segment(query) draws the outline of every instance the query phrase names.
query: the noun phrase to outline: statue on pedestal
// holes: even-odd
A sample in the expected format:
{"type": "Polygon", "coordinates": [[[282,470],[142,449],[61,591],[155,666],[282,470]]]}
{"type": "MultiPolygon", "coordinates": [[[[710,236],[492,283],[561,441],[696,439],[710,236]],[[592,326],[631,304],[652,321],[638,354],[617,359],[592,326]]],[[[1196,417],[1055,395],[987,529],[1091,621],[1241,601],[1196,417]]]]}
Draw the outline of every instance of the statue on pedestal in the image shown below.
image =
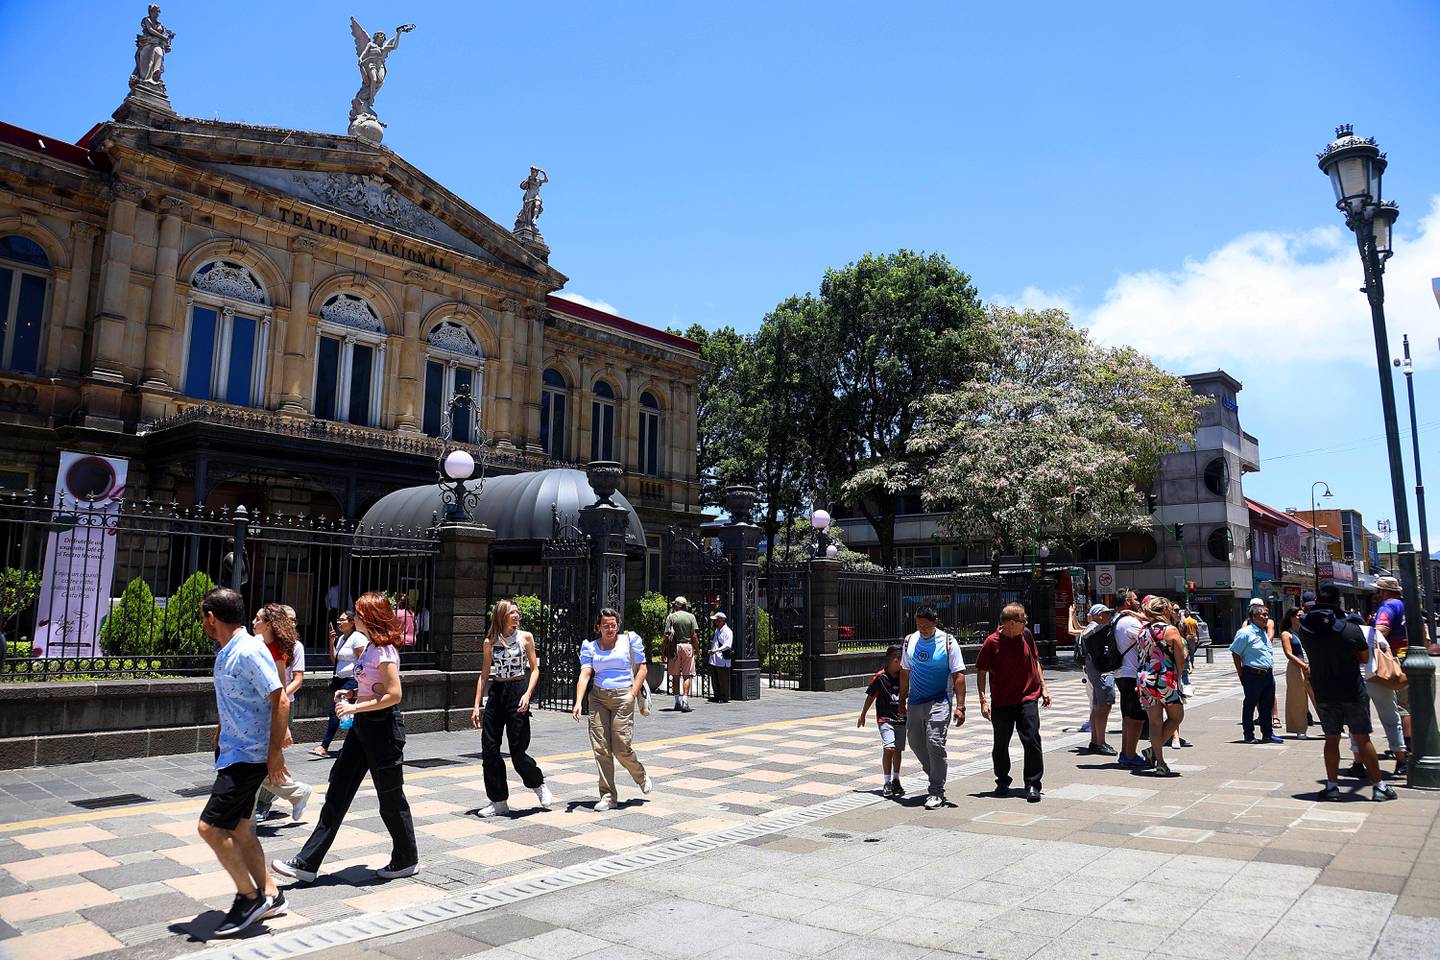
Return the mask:
{"type": "Polygon", "coordinates": [[[160,22],[160,6],[151,4],[140,25],[140,31],[136,38],[135,70],[129,79],[130,98],[172,112],[163,80],[166,54],[170,52],[175,34],[160,22]]]}
{"type": "Polygon", "coordinates": [[[384,125],[375,114],[374,101],[384,83],[387,72],[386,61],[390,53],[398,47],[400,35],[414,29],[415,24],[405,24],[397,27],[395,37],[388,41],[385,32],[367,33],[352,16],[350,22],[361,78],[361,86],[352,100],[349,133],[376,143],[381,142],[384,125]]]}
{"type": "Polygon", "coordinates": [[[544,246],[544,241],[536,222],[543,211],[543,202],[540,195],[541,187],[548,182],[548,176],[542,168],[531,166],[529,175],[519,186],[524,191],[521,210],[517,216],[513,232],[520,240],[544,246]]]}

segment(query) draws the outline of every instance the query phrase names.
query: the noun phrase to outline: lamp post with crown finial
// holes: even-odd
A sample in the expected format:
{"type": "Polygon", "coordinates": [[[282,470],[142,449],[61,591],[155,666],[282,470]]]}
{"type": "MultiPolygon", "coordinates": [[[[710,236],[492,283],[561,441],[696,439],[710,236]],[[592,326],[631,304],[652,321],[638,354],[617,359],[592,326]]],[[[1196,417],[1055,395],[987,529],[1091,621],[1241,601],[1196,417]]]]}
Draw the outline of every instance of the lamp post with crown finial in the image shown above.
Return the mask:
{"type": "Polygon", "coordinates": [[[484,460],[477,461],[469,451],[461,448],[450,448],[455,426],[460,415],[470,415],[473,401],[468,386],[460,385],[451,398],[442,424],[441,435],[442,446],[437,471],[445,523],[469,523],[471,512],[477,504],[484,481],[484,460]],[[473,489],[465,484],[477,471],[478,467],[479,483],[473,489]]]}
{"type": "Polygon", "coordinates": [[[1416,474],[1415,491],[1421,550],[1421,573],[1420,582],[1423,587],[1423,610],[1428,624],[1433,618],[1434,600],[1427,518],[1418,434],[1417,414],[1413,381],[1413,367],[1408,336],[1402,336],[1403,360],[1397,357],[1395,364],[1405,375],[1408,396],[1414,467],[1416,474]]]}
{"type": "Polygon", "coordinates": [[[1428,615],[1421,605],[1404,478],[1396,403],[1384,309],[1383,275],[1385,264],[1393,253],[1392,234],[1399,207],[1382,199],[1382,177],[1389,163],[1374,138],[1357,137],[1350,125],[1336,127],[1336,137],[1317,157],[1321,170],[1330,178],[1338,208],[1355,236],[1363,268],[1366,294],[1371,310],[1397,532],[1397,551],[1406,613],[1418,619],[1407,622],[1407,635],[1420,641],[1408,645],[1404,665],[1409,684],[1413,734],[1407,771],[1408,785],[1413,788],[1440,789],[1440,736],[1435,717],[1435,664],[1429,653],[1428,615]]]}

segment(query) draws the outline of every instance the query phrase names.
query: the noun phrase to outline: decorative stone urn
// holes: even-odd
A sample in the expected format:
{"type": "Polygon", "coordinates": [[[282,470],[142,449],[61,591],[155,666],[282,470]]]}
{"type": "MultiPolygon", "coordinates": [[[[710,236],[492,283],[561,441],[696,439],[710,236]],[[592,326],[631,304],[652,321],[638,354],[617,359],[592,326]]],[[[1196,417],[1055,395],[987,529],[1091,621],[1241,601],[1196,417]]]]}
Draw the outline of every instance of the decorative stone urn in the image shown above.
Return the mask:
{"type": "Polygon", "coordinates": [[[589,484],[597,497],[597,504],[617,506],[612,499],[624,474],[624,466],[618,461],[592,461],[587,465],[586,473],[589,484]]]}
{"type": "Polygon", "coordinates": [[[723,505],[730,517],[732,523],[741,524],[748,524],[753,522],[753,512],[757,497],[757,490],[751,486],[736,485],[727,487],[723,494],[723,505]]]}

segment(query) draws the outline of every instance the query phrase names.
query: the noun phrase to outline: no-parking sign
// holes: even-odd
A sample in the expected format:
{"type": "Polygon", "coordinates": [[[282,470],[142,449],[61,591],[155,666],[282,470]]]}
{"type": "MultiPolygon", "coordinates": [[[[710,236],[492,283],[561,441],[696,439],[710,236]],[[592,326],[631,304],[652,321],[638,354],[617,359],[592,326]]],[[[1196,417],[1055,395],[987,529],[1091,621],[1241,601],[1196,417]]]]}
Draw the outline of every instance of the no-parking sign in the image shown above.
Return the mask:
{"type": "Polygon", "coordinates": [[[1116,565],[1097,565],[1095,572],[1096,593],[1101,596],[1116,593],[1116,565]]]}

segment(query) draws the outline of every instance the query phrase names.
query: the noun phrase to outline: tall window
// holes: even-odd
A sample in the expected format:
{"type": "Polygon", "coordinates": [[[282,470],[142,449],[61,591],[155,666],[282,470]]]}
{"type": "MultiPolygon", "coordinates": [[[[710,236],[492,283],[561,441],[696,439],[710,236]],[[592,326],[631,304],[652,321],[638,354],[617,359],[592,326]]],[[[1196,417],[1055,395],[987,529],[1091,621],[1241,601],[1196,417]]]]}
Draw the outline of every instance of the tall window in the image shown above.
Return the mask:
{"type": "Polygon", "coordinates": [[[615,394],[613,389],[606,381],[600,381],[595,384],[592,405],[591,460],[614,460],[614,440],[616,409],[615,394]]]}
{"type": "Polygon", "coordinates": [[[440,323],[428,334],[429,356],[426,363],[422,430],[430,436],[441,437],[445,416],[452,398],[463,390],[468,390],[472,398],[469,408],[458,412],[451,426],[451,437],[462,442],[474,441],[481,393],[483,352],[471,332],[463,324],[448,320],[440,323]]]}
{"type": "Polygon", "coordinates": [[[650,476],[659,476],[660,413],[658,401],[654,395],[647,391],[642,393],[640,398],[639,447],[638,465],[641,473],[650,476]]]}
{"type": "Polygon", "coordinates": [[[268,298],[264,287],[254,273],[239,263],[218,259],[202,265],[192,277],[186,330],[185,367],[181,381],[182,394],[197,399],[217,400],[250,407],[259,403],[263,394],[264,362],[269,335],[268,298]]]}
{"type": "Polygon", "coordinates": [[[658,593],[662,591],[662,539],[660,535],[647,533],[646,540],[645,573],[646,591],[658,593]]]}
{"type": "Polygon", "coordinates": [[[316,375],[313,412],[317,418],[341,421],[373,427],[380,422],[381,392],[385,351],[384,326],[374,308],[365,300],[353,294],[339,293],[328,298],[322,306],[316,349],[316,375]]]}
{"type": "Polygon", "coordinates": [[[546,455],[553,459],[562,460],[566,457],[566,431],[567,425],[566,410],[568,391],[568,384],[563,375],[554,369],[545,369],[543,376],[541,397],[540,444],[546,455]]]}
{"type": "Polygon", "coordinates": [[[49,262],[42,248],[29,238],[17,235],[0,237],[0,369],[37,374],[47,291],[49,262]]]}

